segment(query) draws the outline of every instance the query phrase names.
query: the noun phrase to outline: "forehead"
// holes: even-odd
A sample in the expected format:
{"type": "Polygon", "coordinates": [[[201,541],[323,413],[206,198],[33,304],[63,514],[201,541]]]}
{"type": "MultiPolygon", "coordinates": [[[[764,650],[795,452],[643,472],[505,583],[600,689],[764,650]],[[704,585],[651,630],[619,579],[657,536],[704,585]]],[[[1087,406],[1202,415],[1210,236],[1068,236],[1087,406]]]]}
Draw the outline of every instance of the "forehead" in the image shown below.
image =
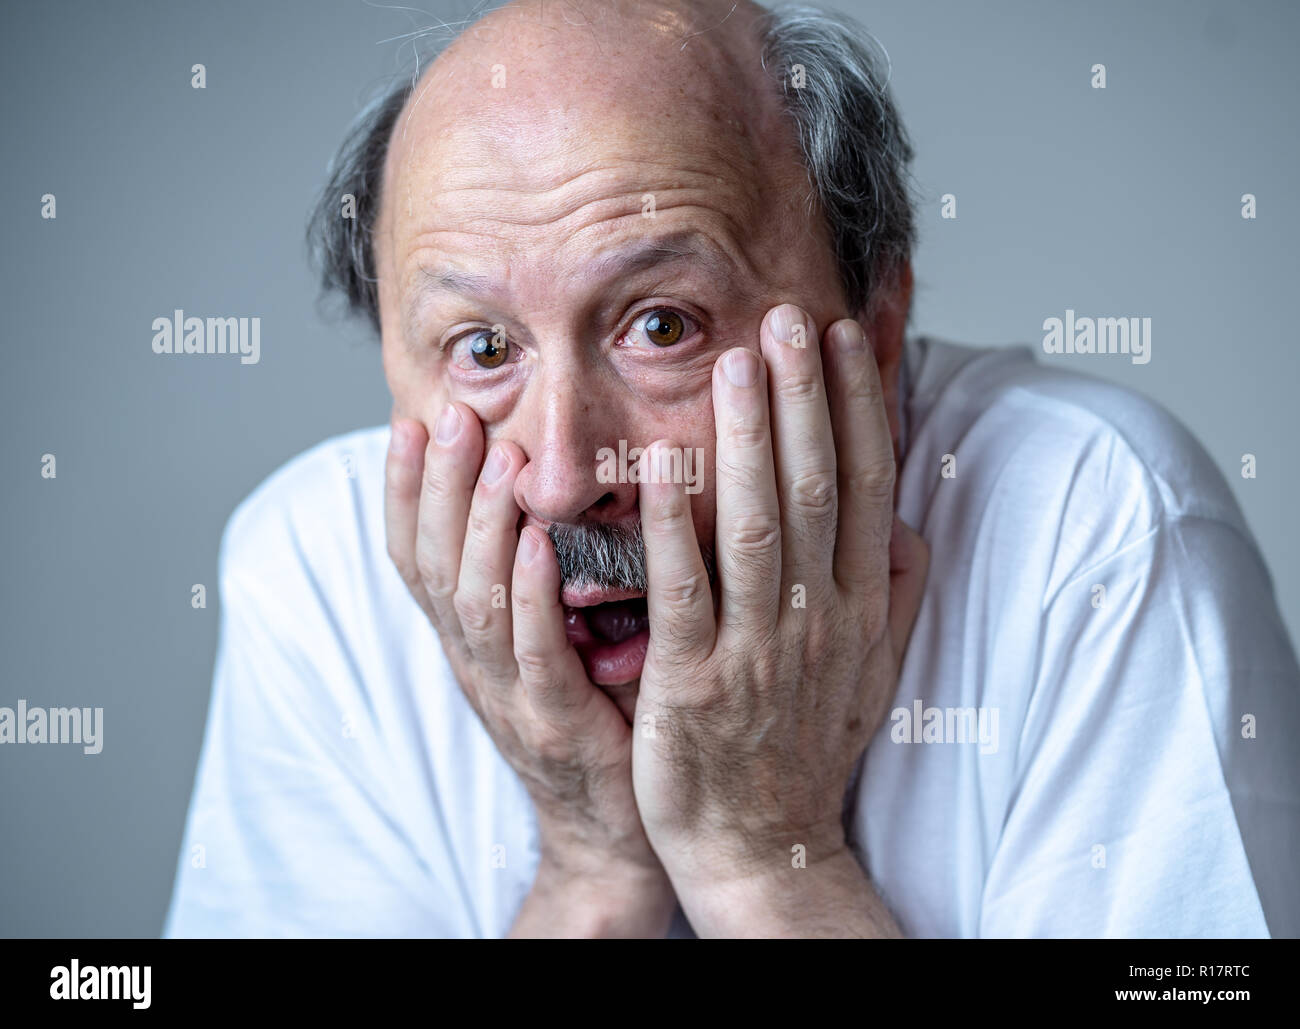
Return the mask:
{"type": "Polygon", "coordinates": [[[464,230],[491,237],[496,227],[519,239],[609,215],[609,201],[642,205],[646,193],[660,209],[705,201],[724,217],[745,221],[789,197],[788,185],[804,176],[793,132],[761,67],[757,33],[748,6],[725,7],[636,3],[596,6],[605,16],[596,23],[575,24],[565,5],[507,7],[466,32],[426,72],[394,127],[385,166],[379,232],[395,236],[464,230]],[[697,21],[714,13],[721,24],[705,32],[693,31],[697,21]]]}

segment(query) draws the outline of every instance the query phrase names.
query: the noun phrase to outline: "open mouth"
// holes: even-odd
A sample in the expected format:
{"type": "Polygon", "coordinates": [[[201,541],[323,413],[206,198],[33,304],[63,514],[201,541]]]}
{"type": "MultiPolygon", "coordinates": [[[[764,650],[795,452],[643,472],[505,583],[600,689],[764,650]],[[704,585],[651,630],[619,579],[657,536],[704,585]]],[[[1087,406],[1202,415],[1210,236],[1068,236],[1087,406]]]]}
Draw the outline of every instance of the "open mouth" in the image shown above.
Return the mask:
{"type": "Polygon", "coordinates": [[[561,599],[564,609],[566,635],[578,652],[593,683],[603,686],[612,686],[632,682],[640,677],[649,641],[649,623],[645,595],[630,592],[581,588],[564,590],[561,599]]]}

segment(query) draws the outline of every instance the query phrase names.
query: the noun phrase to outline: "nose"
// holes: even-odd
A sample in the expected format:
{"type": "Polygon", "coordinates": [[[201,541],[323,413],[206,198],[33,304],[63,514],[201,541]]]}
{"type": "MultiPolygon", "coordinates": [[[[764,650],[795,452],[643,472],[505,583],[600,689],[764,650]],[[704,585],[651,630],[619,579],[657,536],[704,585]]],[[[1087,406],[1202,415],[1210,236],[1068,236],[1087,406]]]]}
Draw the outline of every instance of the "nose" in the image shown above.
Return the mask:
{"type": "MultiPolygon", "coordinates": [[[[510,418],[507,434],[521,446],[529,460],[515,482],[516,499],[528,522],[542,525],[602,521],[612,523],[628,520],[637,510],[637,486],[627,481],[601,482],[612,476],[596,474],[603,447],[620,452],[619,441],[629,435],[628,413],[614,383],[607,381],[596,368],[582,367],[577,361],[546,369],[545,362],[533,374],[510,418]]],[[[630,475],[617,475],[625,481],[630,475]]]]}

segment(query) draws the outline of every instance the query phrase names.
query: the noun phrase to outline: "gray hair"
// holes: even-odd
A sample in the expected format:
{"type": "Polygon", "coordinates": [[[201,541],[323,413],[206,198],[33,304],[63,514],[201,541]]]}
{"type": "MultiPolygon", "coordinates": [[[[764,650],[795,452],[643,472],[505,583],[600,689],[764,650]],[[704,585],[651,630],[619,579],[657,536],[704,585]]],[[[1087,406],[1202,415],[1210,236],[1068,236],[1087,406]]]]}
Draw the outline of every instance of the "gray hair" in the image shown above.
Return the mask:
{"type": "MultiPolygon", "coordinates": [[[[845,15],[802,4],[782,4],[762,15],[762,64],[795,124],[810,185],[809,214],[816,203],[827,219],[842,287],[850,312],[866,311],[869,318],[909,257],[917,240],[909,166],[914,152],[888,89],[892,68],[882,46],[858,22],[845,15]],[[802,66],[804,82],[793,81],[795,66],[802,66]]],[[[342,294],[351,312],[366,316],[377,334],[380,330],[377,285],[373,259],[373,233],[379,209],[383,170],[392,131],[419,78],[418,69],[362,109],[329,169],[328,180],[314,208],[307,236],[326,291],[342,294]],[[340,217],[343,197],[353,197],[355,218],[340,217]]],[[[423,31],[415,42],[435,43],[425,58],[432,61],[469,22],[468,18],[455,29],[443,24],[444,39],[423,31]]]]}
{"type": "Polygon", "coordinates": [[[604,589],[625,589],[645,593],[648,587],[644,542],[639,521],[629,526],[599,522],[573,524],[551,523],[546,529],[556,553],[562,584],[566,586],[594,586],[604,589]]]}
{"type": "MultiPolygon", "coordinates": [[[[632,590],[645,594],[648,588],[648,576],[641,522],[637,520],[629,525],[599,522],[551,523],[546,530],[555,551],[563,586],[592,586],[609,590],[632,590]]],[[[715,551],[712,543],[700,543],[700,551],[703,565],[710,583],[715,582],[717,573],[715,551]]]]}

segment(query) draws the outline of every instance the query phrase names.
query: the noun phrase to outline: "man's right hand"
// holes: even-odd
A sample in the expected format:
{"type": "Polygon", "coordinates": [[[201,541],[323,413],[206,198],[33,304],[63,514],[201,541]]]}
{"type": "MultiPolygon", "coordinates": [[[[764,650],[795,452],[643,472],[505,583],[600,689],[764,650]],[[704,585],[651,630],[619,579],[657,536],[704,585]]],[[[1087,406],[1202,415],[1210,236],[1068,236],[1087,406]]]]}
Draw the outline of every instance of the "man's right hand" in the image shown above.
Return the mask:
{"type": "Polygon", "coordinates": [[[546,532],[534,525],[519,531],[521,512],[514,495],[515,478],[528,460],[513,441],[495,441],[485,457],[484,433],[475,412],[460,403],[448,405],[435,426],[432,440],[421,422],[394,414],[386,475],[386,529],[389,554],[411,592],[434,626],[462,689],[499,750],[523,780],[538,811],[541,857],[535,882],[512,930],[512,935],[578,935],[665,936],[675,904],[672,887],[642,828],[631,780],[631,729],[612,700],[590,681],[564,630],[558,562],[546,532]]]}

